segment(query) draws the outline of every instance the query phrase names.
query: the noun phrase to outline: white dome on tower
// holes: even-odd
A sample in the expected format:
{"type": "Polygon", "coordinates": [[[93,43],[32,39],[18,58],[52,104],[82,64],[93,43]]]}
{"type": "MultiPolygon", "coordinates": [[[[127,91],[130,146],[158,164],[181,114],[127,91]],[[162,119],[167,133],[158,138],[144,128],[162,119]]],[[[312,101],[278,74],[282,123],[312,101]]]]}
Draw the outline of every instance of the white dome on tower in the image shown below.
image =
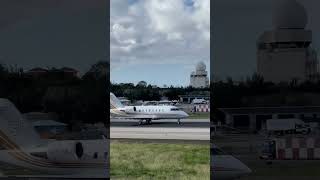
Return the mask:
{"type": "Polygon", "coordinates": [[[206,66],[203,62],[199,62],[196,66],[196,71],[205,71],[206,70],[206,66]]]}
{"type": "Polygon", "coordinates": [[[277,0],[276,6],[273,15],[273,26],[277,29],[303,29],[306,27],[307,23],[307,13],[303,5],[302,5],[295,0],[277,0]]]}
{"type": "Polygon", "coordinates": [[[196,88],[204,88],[209,86],[209,80],[207,76],[208,74],[206,70],[206,66],[204,62],[198,62],[196,66],[196,71],[191,72],[190,79],[190,86],[196,88]]]}

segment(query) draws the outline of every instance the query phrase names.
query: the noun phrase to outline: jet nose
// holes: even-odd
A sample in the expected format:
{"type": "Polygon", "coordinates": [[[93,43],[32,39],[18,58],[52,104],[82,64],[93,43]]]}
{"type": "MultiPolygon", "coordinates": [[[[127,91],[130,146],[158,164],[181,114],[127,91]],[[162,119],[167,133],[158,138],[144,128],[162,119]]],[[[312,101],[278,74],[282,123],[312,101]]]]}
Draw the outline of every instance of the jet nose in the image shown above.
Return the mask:
{"type": "Polygon", "coordinates": [[[186,118],[190,117],[189,116],[186,112],[183,112],[183,116],[186,118]]]}
{"type": "Polygon", "coordinates": [[[242,165],[244,166],[241,168],[241,171],[242,175],[247,175],[252,173],[252,170],[248,167],[246,165],[242,165]]]}
{"type": "Polygon", "coordinates": [[[252,172],[252,171],[248,166],[244,171],[245,174],[251,174],[252,172]]]}

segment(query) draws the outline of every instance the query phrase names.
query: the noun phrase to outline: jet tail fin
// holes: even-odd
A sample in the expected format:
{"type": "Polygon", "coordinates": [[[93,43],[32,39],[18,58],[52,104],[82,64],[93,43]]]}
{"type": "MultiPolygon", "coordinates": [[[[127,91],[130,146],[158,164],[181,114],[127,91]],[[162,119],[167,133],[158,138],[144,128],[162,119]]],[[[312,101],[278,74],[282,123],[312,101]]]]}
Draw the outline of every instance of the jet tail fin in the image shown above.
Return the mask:
{"type": "Polygon", "coordinates": [[[118,98],[112,93],[110,93],[110,109],[112,109],[123,108],[124,106],[118,98]]]}
{"type": "Polygon", "coordinates": [[[10,142],[15,145],[13,146],[24,147],[28,147],[38,145],[42,143],[43,142],[40,138],[38,134],[33,127],[31,123],[24,119],[22,115],[12,102],[6,99],[1,99],[0,97],[0,136],[2,139],[6,139],[6,141],[0,141],[0,145],[5,145],[2,143],[6,143],[10,142]]]}

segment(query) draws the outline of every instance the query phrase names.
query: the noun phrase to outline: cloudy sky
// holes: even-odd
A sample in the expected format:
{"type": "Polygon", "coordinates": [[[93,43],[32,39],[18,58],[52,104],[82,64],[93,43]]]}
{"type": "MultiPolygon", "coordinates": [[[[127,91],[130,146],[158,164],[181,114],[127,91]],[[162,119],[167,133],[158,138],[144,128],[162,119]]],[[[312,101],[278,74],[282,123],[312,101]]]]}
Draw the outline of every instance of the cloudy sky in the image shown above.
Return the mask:
{"type": "Polygon", "coordinates": [[[27,69],[37,66],[44,67],[59,67],[68,66],[76,68],[82,72],[88,70],[90,65],[101,59],[106,59],[107,54],[107,20],[108,8],[106,0],[12,0],[0,0],[0,63],[7,64],[16,64],[27,69]]]}
{"type": "Polygon", "coordinates": [[[111,77],[111,81],[116,83],[127,82],[137,83],[139,81],[144,80],[151,84],[155,84],[159,86],[165,85],[178,85],[187,86],[189,83],[189,75],[194,69],[198,61],[205,61],[209,72],[210,60],[210,0],[115,0],[111,0],[110,35],[111,77]]]}
{"type": "MultiPolygon", "coordinates": [[[[275,6],[279,3],[280,0],[216,0],[212,1],[213,5],[212,13],[213,21],[212,31],[213,35],[212,40],[213,47],[211,69],[215,76],[222,80],[228,76],[238,80],[249,75],[256,71],[256,43],[257,37],[265,31],[273,29],[272,22],[272,17],[275,6]]],[[[320,0],[296,0],[304,6],[308,14],[308,20],[307,29],[312,30],[313,34],[313,46],[320,55],[320,25],[319,21],[320,13],[319,9],[320,5],[320,0]]]]}

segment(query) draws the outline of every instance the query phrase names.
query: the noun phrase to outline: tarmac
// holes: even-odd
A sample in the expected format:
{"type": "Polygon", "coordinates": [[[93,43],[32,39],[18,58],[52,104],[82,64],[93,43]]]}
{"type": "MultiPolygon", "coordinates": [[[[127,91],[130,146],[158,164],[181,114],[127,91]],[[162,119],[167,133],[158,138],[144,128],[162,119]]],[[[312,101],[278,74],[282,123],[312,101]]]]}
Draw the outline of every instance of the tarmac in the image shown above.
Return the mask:
{"type": "Polygon", "coordinates": [[[302,179],[305,180],[309,180],[320,179],[320,172],[318,169],[320,166],[320,160],[276,160],[272,161],[272,164],[268,164],[266,160],[261,160],[259,157],[262,143],[266,138],[257,134],[224,134],[217,137],[213,137],[212,142],[227,153],[232,155],[247,165],[253,172],[247,176],[239,178],[238,180],[298,180],[302,179]]]}
{"type": "Polygon", "coordinates": [[[111,139],[135,139],[158,140],[156,139],[163,140],[191,140],[210,141],[210,119],[189,119],[181,120],[181,124],[179,125],[176,120],[154,120],[151,125],[139,125],[139,121],[135,120],[111,119],[110,132],[111,139]]]}

